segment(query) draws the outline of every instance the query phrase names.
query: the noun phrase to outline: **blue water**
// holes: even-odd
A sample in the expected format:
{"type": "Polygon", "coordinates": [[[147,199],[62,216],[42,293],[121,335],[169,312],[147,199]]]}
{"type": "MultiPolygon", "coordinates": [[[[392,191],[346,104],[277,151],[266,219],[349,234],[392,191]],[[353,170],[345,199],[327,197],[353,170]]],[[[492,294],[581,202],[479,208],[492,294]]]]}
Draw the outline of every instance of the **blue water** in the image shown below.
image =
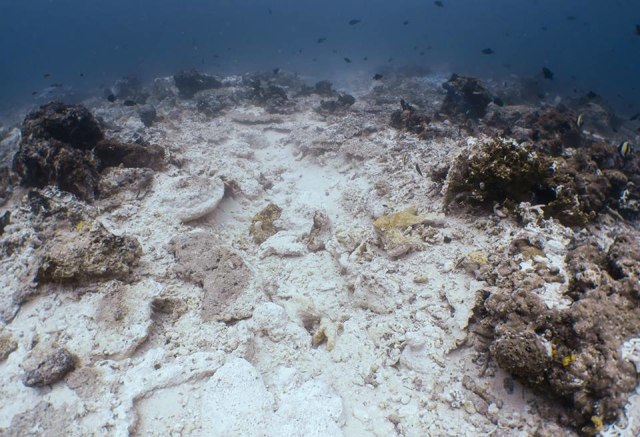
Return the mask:
{"type": "Polygon", "coordinates": [[[540,77],[543,65],[554,71],[554,80],[544,82],[550,92],[565,95],[592,90],[602,95],[623,114],[640,111],[640,36],[635,34],[635,25],[640,23],[640,0],[443,0],[444,7],[437,7],[432,0],[270,0],[0,0],[0,109],[5,111],[15,106],[35,103],[32,93],[41,91],[53,82],[78,92],[97,92],[120,77],[133,74],[145,79],[171,74],[178,70],[194,67],[206,72],[223,74],[278,67],[311,78],[364,77],[387,66],[420,65],[442,73],[457,72],[498,80],[515,75],[540,77]],[[482,55],[481,49],[494,49],[493,55],[482,55]],[[347,23],[352,19],[362,20],[354,26],[347,23]],[[323,43],[317,43],[318,38],[327,38],[323,43]]]}

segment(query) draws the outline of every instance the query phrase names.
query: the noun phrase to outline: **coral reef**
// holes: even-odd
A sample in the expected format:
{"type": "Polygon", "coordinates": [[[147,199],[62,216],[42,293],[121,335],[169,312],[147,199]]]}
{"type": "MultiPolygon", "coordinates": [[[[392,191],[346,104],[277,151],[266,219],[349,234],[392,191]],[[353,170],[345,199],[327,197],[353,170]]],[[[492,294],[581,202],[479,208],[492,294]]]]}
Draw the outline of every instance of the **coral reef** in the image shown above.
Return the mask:
{"type": "Polygon", "coordinates": [[[518,144],[504,139],[492,138],[483,141],[468,154],[459,156],[449,171],[445,191],[444,204],[446,208],[456,201],[463,200],[473,205],[491,205],[504,202],[512,207],[523,201],[544,205],[545,217],[554,217],[564,224],[570,226],[582,226],[608,208],[619,209],[622,213],[632,215],[634,209],[625,210],[625,205],[632,205],[640,196],[637,186],[631,178],[639,178],[630,171],[633,161],[625,162],[616,154],[615,147],[601,143],[594,143],[588,148],[579,149],[575,154],[567,158],[552,158],[530,144],[518,144]]]}
{"type": "Polygon", "coordinates": [[[22,139],[19,150],[14,157],[14,169],[21,178],[22,184],[27,186],[41,188],[47,185],[54,185],[85,200],[94,200],[99,182],[99,171],[109,166],[142,167],[161,168],[164,158],[164,151],[160,147],[142,143],[128,144],[113,140],[105,140],[101,127],[93,115],[84,107],[77,105],[67,105],[57,102],[51,102],[26,116],[22,129],[22,139]]]}
{"type": "Polygon", "coordinates": [[[485,116],[487,107],[494,99],[485,88],[481,85],[479,80],[475,78],[453,74],[442,86],[447,92],[446,96],[439,111],[451,116],[478,119],[485,116]]]}
{"type": "MultiPolygon", "coordinates": [[[[490,350],[497,363],[521,381],[549,396],[561,399],[565,409],[559,416],[562,423],[573,426],[585,435],[594,435],[598,430],[597,421],[608,423],[615,420],[639,381],[637,369],[621,355],[621,346],[626,340],[640,336],[640,315],[638,311],[638,270],[640,266],[639,240],[633,234],[622,234],[616,238],[608,251],[601,250],[592,238],[576,239],[567,256],[567,267],[570,280],[566,291],[572,302],[566,307],[550,307],[538,296],[543,283],[537,270],[526,273],[513,264],[512,255],[494,258],[498,260],[494,267],[495,276],[488,281],[496,287],[485,290],[480,312],[485,317],[479,322],[493,332],[490,350]]],[[[516,244],[513,248],[524,253],[526,245],[516,244]]],[[[545,258],[537,254],[534,258],[545,258]]]]}

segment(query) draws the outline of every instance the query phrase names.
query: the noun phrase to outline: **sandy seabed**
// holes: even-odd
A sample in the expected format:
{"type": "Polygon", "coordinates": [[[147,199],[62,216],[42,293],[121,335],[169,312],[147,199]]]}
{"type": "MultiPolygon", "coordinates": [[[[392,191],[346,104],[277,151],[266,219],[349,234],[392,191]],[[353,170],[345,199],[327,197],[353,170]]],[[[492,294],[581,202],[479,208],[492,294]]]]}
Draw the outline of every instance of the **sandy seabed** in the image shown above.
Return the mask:
{"type": "MultiPolygon", "coordinates": [[[[320,96],[298,97],[295,110],[276,115],[250,103],[236,104],[213,117],[199,112],[194,101],[169,95],[156,104],[158,120],[147,128],[134,109],[96,99],[85,102],[113,138],[131,142],[137,135],[164,149],[166,164],[139,184],[140,169],[106,169],[103,183],[114,192],[87,204],[51,186],[38,192],[61,210],[77,209],[80,219],[57,227],[53,246],[32,229],[33,211],[26,205],[27,188],[16,186],[4,209],[13,211],[2,239],[14,242],[11,254],[0,259],[4,340],[14,346],[0,366],[0,434],[14,436],[104,435],[175,436],[459,436],[573,435],[574,431],[556,425],[540,406],[547,402],[497,366],[487,351],[470,339],[469,326],[479,291],[486,286],[481,272],[488,259],[525,233],[545,240],[548,249],[539,261],[565,275],[564,256],[573,231],[552,219],[520,224],[499,210],[481,214],[443,213],[443,183],[429,177],[429,170],[451,163],[480,140],[464,135],[425,141],[389,126],[390,111],[373,104],[364,91],[349,109],[325,113],[317,110],[320,96]],[[137,239],[141,251],[128,276],[76,283],[34,283],[32,275],[42,256],[41,247],[68,249],[95,231],[137,239]],[[72,354],[75,369],[58,382],[28,388],[23,382],[30,361],[60,347],[72,354]],[[394,224],[383,220],[403,211],[412,220],[395,241],[390,234],[394,224]]],[[[640,397],[636,391],[627,405],[625,418],[602,433],[631,436],[640,434],[640,397]]],[[[567,279],[544,286],[543,298],[550,306],[561,305],[567,279]]],[[[432,89],[434,105],[444,97],[440,87],[426,82],[432,89]]],[[[524,271],[533,267],[525,258],[516,260],[524,271]]]]}

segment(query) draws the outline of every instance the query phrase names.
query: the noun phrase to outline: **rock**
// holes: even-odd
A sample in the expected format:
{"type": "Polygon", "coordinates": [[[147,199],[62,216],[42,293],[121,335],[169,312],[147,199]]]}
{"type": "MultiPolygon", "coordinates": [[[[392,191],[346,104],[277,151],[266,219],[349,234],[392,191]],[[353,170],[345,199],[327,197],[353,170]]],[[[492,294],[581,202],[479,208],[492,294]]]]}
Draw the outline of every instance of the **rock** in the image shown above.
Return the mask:
{"type": "Polygon", "coordinates": [[[331,113],[347,109],[355,103],[355,98],[348,94],[340,94],[336,100],[321,101],[320,106],[320,110],[331,113]]]}
{"type": "Polygon", "coordinates": [[[285,231],[279,231],[263,242],[260,246],[261,251],[260,256],[262,258],[273,255],[283,257],[292,257],[301,256],[306,253],[306,246],[301,242],[299,237],[295,232],[285,231]]]}
{"type": "Polygon", "coordinates": [[[323,80],[316,83],[314,89],[315,89],[315,93],[321,96],[326,97],[332,97],[337,93],[333,90],[333,86],[331,82],[327,80],[323,80]]]}
{"type": "Polygon", "coordinates": [[[172,253],[176,260],[174,270],[178,276],[203,288],[204,293],[201,312],[202,318],[207,321],[228,321],[249,318],[253,309],[252,299],[245,295],[251,281],[252,274],[240,254],[218,241],[215,236],[202,232],[195,233],[180,235],[172,239],[167,248],[172,253]]]}
{"type": "Polygon", "coordinates": [[[6,211],[0,215],[0,236],[2,236],[4,232],[5,227],[10,223],[10,218],[11,214],[10,211],[6,211]]]}
{"type": "Polygon", "coordinates": [[[53,384],[61,379],[68,373],[75,369],[75,357],[65,348],[59,347],[47,353],[43,353],[35,352],[23,365],[25,372],[22,382],[26,387],[40,387],[53,384]]]}
{"type": "Polygon", "coordinates": [[[10,332],[5,330],[0,330],[0,363],[7,359],[9,355],[17,349],[18,343],[10,332]]]}
{"type": "Polygon", "coordinates": [[[94,150],[96,158],[99,160],[99,171],[109,167],[115,167],[121,165],[127,168],[150,168],[156,170],[161,169],[164,164],[164,149],[156,145],[141,143],[124,143],[114,140],[103,140],[96,145],[94,150]]]}
{"type": "Polygon", "coordinates": [[[157,119],[157,113],[155,108],[153,105],[147,104],[142,107],[138,110],[138,114],[143,124],[147,127],[151,127],[157,119]]]}
{"type": "Polygon", "coordinates": [[[199,219],[213,212],[217,207],[224,196],[225,188],[224,182],[218,177],[212,178],[201,176],[186,176],[178,178],[170,183],[167,192],[167,197],[163,200],[163,204],[167,213],[175,217],[183,223],[187,223],[191,221],[199,219]]]}
{"type": "Polygon", "coordinates": [[[222,83],[217,79],[211,76],[204,75],[195,70],[189,70],[180,72],[173,76],[175,84],[182,98],[192,98],[197,92],[209,89],[219,88],[222,87],[222,83]]]}
{"type": "Polygon", "coordinates": [[[416,207],[414,206],[404,211],[379,217],[373,224],[373,226],[380,239],[380,243],[389,256],[394,257],[399,257],[415,250],[419,250],[423,247],[423,242],[420,234],[413,228],[423,224],[436,224],[437,221],[427,216],[421,216],[416,214],[416,207]]]}
{"type": "Polygon", "coordinates": [[[307,248],[309,251],[316,252],[325,248],[325,240],[328,236],[331,224],[328,216],[324,211],[318,210],[314,212],[313,220],[313,224],[307,238],[307,248]]]}
{"type": "Polygon", "coordinates": [[[117,236],[111,233],[99,222],[88,223],[80,220],[75,226],[75,230],[69,231],[61,230],[45,243],[42,256],[37,269],[36,280],[39,284],[52,283],[71,283],[78,284],[115,279],[125,279],[132,271],[137,261],[142,254],[141,246],[135,238],[127,236],[117,236]]]}
{"type": "Polygon", "coordinates": [[[76,105],[67,105],[54,101],[27,115],[23,124],[20,148],[14,159],[14,169],[20,177],[24,185],[41,188],[48,184],[53,184],[86,200],[94,198],[98,177],[90,149],[104,137],[97,121],[86,108],[76,105]]]}
{"type": "Polygon", "coordinates": [[[22,141],[14,159],[14,169],[26,186],[41,188],[47,185],[56,185],[61,189],[74,194],[84,200],[94,200],[99,182],[99,171],[109,166],[142,167],[160,168],[164,159],[164,152],[162,148],[142,143],[128,144],[113,140],[104,140],[102,131],[98,122],[86,108],[78,105],[67,105],[57,102],[53,102],[28,115],[23,124],[22,141]]]}
{"type": "Polygon", "coordinates": [[[282,212],[281,208],[271,202],[270,204],[252,218],[252,222],[249,229],[249,232],[256,244],[260,245],[279,230],[274,223],[274,222],[280,218],[282,212]]]}
{"type": "MultiPolygon", "coordinates": [[[[107,167],[102,173],[97,190],[100,198],[110,198],[111,202],[111,206],[117,207],[127,202],[142,198],[151,187],[153,180],[153,170],[145,168],[107,167]],[[116,196],[119,194],[124,194],[121,196],[116,196]]],[[[101,208],[108,205],[101,204],[101,208]]]]}
{"type": "Polygon", "coordinates": [[[494,100],[489,93],[480,83],[480,81],[474,78],[453,74],[443,86],[447,93],[440,110],[444,113],[453,116],[461,116],[465,118],[477,119],[482,117],[486,114],[487,106],[494,100]]]}
{"type": "Polygon", "coordinates": [[[69,145],[74,149],[86,150],[91,148],[103,138],[103,132],[98,122],[86,107],[79,105],[69,105],[59,102],[51,102],[41,107],[37,110],[27,115],[22,126],[22,139],[27,141],[52,139],[69,145]]]}
{"type": "Polygon", "coordinates": [[[140,79],[134,76],[126,76],[116,81],[109,91],[119,100],[124,101],[131,101],[138,104],[143,104],[147,101],[148,94],[144,92],[140,79]]]}

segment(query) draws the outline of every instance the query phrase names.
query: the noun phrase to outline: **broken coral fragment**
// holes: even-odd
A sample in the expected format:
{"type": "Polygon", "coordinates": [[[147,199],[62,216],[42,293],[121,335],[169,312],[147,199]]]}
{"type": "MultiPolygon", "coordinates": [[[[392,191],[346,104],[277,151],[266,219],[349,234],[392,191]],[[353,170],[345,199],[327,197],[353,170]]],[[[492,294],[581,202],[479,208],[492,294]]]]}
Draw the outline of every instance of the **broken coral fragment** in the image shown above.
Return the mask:
{"type": "Polygon", "coordinates": [[[250,235],[252,236],[255,243],[259,245],[275,234],[279,231],[274,222],[280,218],[282,212],[281,208],[274,204],[271,203],[253,217],[249,230],[250,235]]]}
{"type": "Polygon", "coordinates": [[[100,222],[94,222],[90,225],[83,221],[79,221],[76,225],[73,233],[61,231],[56,234],[45,246],[44,254],[37,270],[36,279],[38,283],[85,283],[98,280],[123,279],[131,273],[134,266],[142,254],[141,246],[135,238],[127,236],[118,236],[111,233],[100,222]]]}
{"type": "Polygon", "coordinates": [[[52,384],[63,378],[66,374],[75,369],[75,358],[67,349],[60,347],[47,353],[39,351],[34,352],[34,356],[29,357],[23,365],[25,372],[22,382],[26,387],[40,387],[52,384]]]}

